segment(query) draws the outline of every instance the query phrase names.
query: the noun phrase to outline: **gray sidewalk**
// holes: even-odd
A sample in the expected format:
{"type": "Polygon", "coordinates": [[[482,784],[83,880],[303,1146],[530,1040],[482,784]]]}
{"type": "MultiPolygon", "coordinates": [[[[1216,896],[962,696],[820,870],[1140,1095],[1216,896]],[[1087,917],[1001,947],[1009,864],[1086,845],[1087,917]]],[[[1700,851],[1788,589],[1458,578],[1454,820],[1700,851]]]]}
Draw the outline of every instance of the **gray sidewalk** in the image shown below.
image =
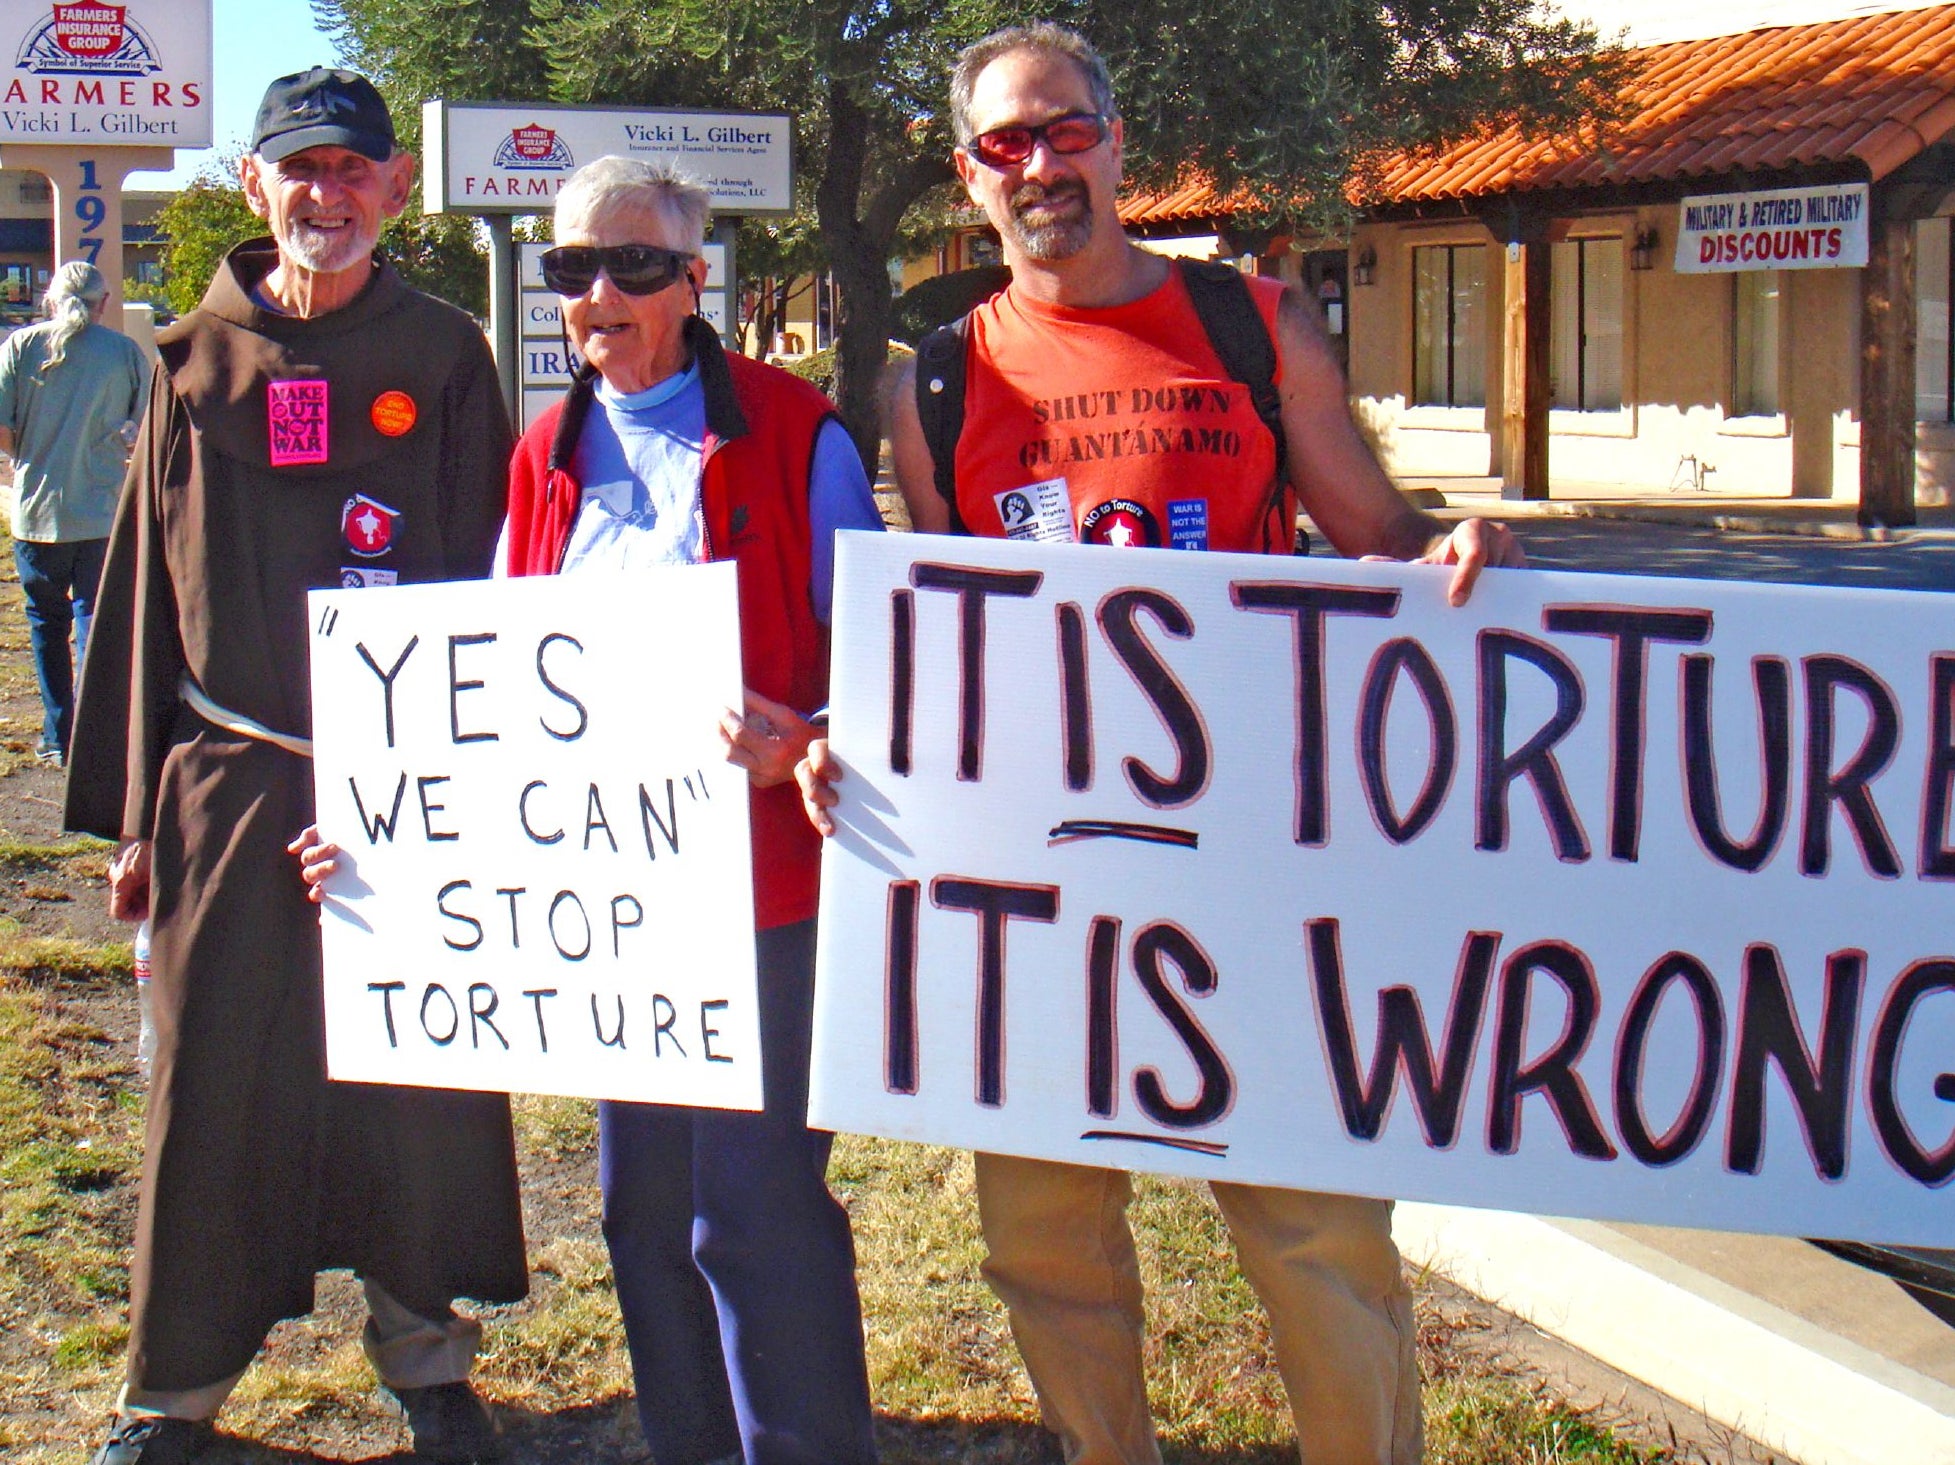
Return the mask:
{"type": "Polygon", "coordinates": [[[1764,1447],[1729,1453],[1730,1460],[1775,1459],[1806,1465],[1951,1465],[1955,1460],[1955,1335],[1884,1279],[1793,1239],[1575,1220],[1402,1203],[1393,1229],[1405,1254],[1563,1342],[1764,1447]]]}
{"type": "Polygon", "coordinates": [[[1917,535],[1955,535],[1955,506],[1919,506],[1917,524],[1908,528],[1864,530],[1857,522],[1857,503],[1847,499],[1826,500],[1700,492],[1689,488],[1668,490],[1652,486],[1581,482],[1553,483],[1548,501],[1504,500],[1499,479],[1488,477],[1448,477],[1412,474],[1394,479],[1412,501],[1445,517],[1476,516],[1499,519],[1555,516],[1615,519],[1753,533],[1804,535],[1849,541],[1901,539],[1917,535]]]}

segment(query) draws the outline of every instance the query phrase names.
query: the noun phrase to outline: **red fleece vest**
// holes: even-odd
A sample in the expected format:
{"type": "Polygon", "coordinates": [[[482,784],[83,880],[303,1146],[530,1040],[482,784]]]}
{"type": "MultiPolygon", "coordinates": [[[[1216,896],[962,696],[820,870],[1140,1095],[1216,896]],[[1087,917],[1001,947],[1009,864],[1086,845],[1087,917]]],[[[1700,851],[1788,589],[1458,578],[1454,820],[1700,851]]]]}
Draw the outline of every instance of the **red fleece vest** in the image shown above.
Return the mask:
{"type": "MultiPolygon", "coordinates": [[[[784,371],[748,360],[701,346],[700,360],[707,405],[701,488],[707,559],[737,561],[745,686],[806,714],[826,704],[829,641],[812,605],[809,487],[816,434],[834,409],[817,389],[784,371]]],[[[567,402],[552,408],[524,434],[511,461],[508,574],[556,574],[581,504],[581,488],[569,471],[571,443],[552,445],[567,402]]],[[[750,794],[757,929],[764,929],[813,918],[817,903],[821,841],[804,816],[796,786],[791,782],[750,794]]]]}

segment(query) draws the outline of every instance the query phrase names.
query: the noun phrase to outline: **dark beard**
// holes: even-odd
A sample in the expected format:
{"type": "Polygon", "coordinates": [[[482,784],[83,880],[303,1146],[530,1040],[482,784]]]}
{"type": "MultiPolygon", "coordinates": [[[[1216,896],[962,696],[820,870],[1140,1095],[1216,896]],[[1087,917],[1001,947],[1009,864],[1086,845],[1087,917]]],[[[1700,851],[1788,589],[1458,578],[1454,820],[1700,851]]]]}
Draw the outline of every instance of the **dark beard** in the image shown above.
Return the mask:
{"type": "Polygon", "coordinates": [[[1009,200],[1011,221],[1016,242],[1028,257],[1040,260],[1062,260],[1078,254],[1090,240],[1093,224],[1088,193],[1084,182],[1070,178],[1048,186],[1027,182],[1014,191],[1009,200]],[[1026,212],[1044,202],[1076,198],[1086,210],[1079,217],[1035,223],[1027,219],[1026,212]]]}

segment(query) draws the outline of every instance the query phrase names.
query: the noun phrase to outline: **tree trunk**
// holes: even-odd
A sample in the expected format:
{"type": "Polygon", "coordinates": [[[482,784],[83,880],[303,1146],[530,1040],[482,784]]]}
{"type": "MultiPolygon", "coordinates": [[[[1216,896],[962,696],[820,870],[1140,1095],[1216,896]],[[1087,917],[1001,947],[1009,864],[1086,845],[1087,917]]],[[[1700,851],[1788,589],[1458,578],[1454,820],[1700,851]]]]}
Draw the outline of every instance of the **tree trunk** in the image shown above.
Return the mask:
{"type": "Polygon", "coordinates": [[[867,153],[868,118],[841,84],[831,84],[829,99],[831,129],[824,169],[817,191],[817,219],[826,242],[837,289],[835,400],[872,482],[877,471],[881,435],[878,408],[880,376],[887,358],[887,338],[892,315],[886,256],[894,240],[866,227],[859,215],[867,153]]]}

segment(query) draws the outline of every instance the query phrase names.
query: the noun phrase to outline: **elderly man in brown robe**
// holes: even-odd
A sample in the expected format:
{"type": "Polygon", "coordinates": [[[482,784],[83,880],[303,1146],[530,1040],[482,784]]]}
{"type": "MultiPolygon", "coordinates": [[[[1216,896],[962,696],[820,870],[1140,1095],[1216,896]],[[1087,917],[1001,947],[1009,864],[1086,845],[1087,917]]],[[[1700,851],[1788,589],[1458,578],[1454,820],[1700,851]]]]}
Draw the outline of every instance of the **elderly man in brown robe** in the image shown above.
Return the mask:
{"type": "Polygon", "coordinates": [[[127,1385],[97,1465],[179,1465],[210,1447],[212,1417],[276,1321],[310,1311],[316,1270],[350,1266],[366,1287],[366,1350],[409,1423],[422,1458],[463,1463],[497,1456],[495,1423],[467,1382],[481,1329],[450,1309],[457,1296],[504,1303],[525,1295],[527,1279],[508,1106],[503,1096],[330,1083],[325,1075],[319,927],[286,843],[313,819],[305,593],[311,588],[483,577],[491,565],[512,438],[482,333],[463,312],[410,289],[374,250],[380,226],[406,205],[413,170],[375,88],[351,73],[318,69],[272,83],[241,170],[245,195],[273,237],[240,246],[224,261],[200,308],[158,339],[161,360],[112,541],[83,682],[67,804],[68,825],[123,842],[110,871],[114,912],[152,921],[157,1036],[131,1292],[127,1385]]]}

